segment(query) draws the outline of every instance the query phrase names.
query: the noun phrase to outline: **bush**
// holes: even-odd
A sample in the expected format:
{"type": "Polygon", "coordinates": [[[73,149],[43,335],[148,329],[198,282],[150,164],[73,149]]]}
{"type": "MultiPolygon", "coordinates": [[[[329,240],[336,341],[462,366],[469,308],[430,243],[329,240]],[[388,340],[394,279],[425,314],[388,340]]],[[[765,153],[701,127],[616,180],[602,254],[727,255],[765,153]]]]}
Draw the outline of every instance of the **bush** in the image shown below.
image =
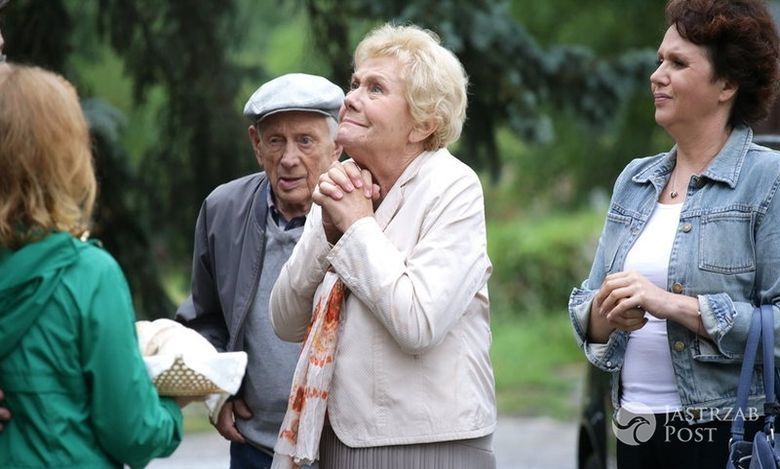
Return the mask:
{"type": "Polygon", "coordinates": [[[557,212],[544,217],[524,217],[507,221],[488,220],[488,251],[495,270],[489,284],[493,315],[499,318],[517,317],[533,311],[559,310],[565,308],[571,289],[577,285],[587,276],[604,217],[603,210],[589,209],[576,212],[557,212]]]}
{"type": "Polygon", "coordinates": [[[586,359],[575,343],[568,315],[564,309],[560,308],[554,311],[542,311],[519,318],[492,322],[493,337],[491,356],[495,375],[498,410],[501,415],[509,414],[531,416],[546,415],[570,421],[575,417],[578,403],[580,379],[586,359]]]}

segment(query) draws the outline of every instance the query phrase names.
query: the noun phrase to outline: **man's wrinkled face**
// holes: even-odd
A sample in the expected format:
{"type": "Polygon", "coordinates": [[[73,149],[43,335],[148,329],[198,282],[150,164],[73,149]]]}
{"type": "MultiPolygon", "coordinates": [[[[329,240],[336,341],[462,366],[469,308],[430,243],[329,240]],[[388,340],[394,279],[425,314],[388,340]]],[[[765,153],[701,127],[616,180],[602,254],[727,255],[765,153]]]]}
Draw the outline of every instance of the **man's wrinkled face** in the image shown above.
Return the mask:
{"type": "Polygon", "coordinates": [[[285,218],[289,219],[307,214],[311,205],[311,198],[320,176],[333,162],[337,161],[341,153],[341,147],[334,144],[334,136],[329,127],[326,116],[315,112],[287,111],[269,116],[257,124],[249,127],[249,133],[257,160],[266,172],[274,194],[277,208],[285,218]]]}

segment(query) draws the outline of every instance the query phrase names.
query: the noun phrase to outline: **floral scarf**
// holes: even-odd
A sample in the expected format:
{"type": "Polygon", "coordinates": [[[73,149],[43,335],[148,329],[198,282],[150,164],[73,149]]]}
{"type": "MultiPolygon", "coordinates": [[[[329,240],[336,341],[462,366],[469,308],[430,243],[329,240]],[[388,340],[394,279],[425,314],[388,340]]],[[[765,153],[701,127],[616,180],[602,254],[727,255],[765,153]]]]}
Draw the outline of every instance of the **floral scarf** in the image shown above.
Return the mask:
{"type": "Polygon", "coordinates": [[[274,450],[275,454],[272,469],[294,469],[306,464],[311,464],[318,458],[319,444],[325,417],[327,400],[334,368],[334,359],[338,337],[341,311],[349,291],[335,272],[328,271],[316,292],[312,317],[294,374],[287,409],[274,450]]]}

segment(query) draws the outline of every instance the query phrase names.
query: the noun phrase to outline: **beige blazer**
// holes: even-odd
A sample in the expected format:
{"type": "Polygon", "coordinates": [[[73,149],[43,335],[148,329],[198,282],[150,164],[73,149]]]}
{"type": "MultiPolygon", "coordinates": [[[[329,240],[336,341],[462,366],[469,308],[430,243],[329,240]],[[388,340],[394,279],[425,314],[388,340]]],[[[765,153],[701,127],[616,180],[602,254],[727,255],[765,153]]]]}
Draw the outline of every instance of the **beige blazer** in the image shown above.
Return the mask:
{"type": "Polygon", "coordinates": [[[301,342],[311,318],[313,295],[331,264],[351,292],[344,309],[328,406],[328,419],[340,441],[353,448],[433,442],[474,438],[493,433],[496,423],[494,378],[489,353],[491,338],[487,282],[492,269],[487,253],[483,193],[477,174],[444,149],[420,154],[405,170],[372,217],[363,218],[352,225],[333,247],[327,242],[322,227],[320,207],[313,206],[301,239],[283,269],[271,294],[270,315],[276,333],[284,340],[301,342]]]}

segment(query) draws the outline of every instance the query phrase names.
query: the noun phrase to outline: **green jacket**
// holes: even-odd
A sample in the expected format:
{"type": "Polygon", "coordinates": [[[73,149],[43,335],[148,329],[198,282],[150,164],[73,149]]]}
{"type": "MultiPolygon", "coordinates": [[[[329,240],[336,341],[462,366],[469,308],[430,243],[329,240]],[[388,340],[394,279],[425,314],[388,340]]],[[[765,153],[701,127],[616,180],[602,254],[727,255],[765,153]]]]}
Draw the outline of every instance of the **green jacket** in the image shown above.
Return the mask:
{"type": "Polygon", "coordinates": [[[153,458],[170,455],[180,442],[182,434],[182,414],[174,399],[159,398],[148,376],[138,349],[134,328],[134,313],[128,288],[119,266],[108,253],[91,243],[82,242],[65,233],[57,233],[15,251],[0,248],[0,388],[7,394],[4,404],[12,413],[12,419],[0,434],[0,468],[43,467],[72,468],[119,467],[122,463],[141,468],[153,458]]]}

